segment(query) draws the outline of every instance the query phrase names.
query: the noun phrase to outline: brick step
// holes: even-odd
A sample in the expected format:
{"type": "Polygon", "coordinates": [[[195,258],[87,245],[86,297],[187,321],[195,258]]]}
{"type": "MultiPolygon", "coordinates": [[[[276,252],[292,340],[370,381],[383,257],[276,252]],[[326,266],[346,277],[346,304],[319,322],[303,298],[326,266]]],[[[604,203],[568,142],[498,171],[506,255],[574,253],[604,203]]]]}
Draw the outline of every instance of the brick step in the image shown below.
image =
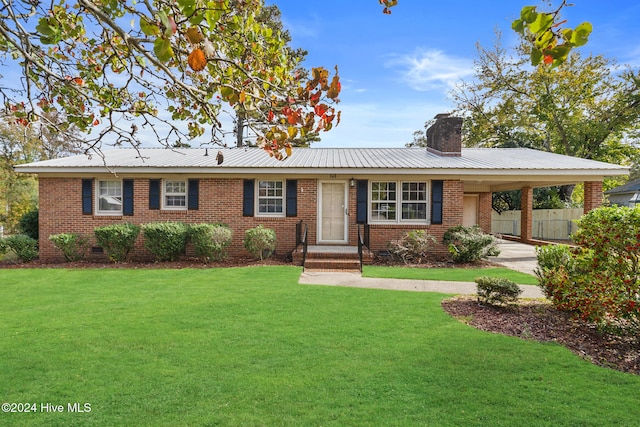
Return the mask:
{"type": "Polygon", "coordinates": [[[312,259],[342,259],[359,260],[359,256],[357,252],[355,253],[340,253],[322,252],[308,251],[306,257],[307,260],[312,259]]]}
{"type": "Polygon", "coordinates": [[[360,271],[360,263],[358,258],[354,259],[318,258],[307,258],[304,267],[305,272],[306,271],[360,271]]]}

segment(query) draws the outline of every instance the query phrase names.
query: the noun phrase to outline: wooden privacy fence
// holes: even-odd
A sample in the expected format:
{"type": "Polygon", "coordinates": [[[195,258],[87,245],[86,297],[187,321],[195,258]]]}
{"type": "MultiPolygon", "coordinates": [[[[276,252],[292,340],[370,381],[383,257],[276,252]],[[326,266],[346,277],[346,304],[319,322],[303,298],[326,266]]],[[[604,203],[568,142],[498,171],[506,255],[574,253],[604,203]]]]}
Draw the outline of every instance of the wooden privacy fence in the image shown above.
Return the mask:
{"type": "MultiPolygon", "coordinates": [[[[571,209],[543,209],[533,210],[532,227],[532,237],[538,239],[561,240],[565,240],[569,239],[571,234],[578,230],[575,221],[583,215],[583,208],[573,208],[571,209]]],[[[521,210],[515,210],[513,211],[505,211],[500,214],[494,211],[492,213],[492,233],[520,236],[521,232],[521,210]]]]}

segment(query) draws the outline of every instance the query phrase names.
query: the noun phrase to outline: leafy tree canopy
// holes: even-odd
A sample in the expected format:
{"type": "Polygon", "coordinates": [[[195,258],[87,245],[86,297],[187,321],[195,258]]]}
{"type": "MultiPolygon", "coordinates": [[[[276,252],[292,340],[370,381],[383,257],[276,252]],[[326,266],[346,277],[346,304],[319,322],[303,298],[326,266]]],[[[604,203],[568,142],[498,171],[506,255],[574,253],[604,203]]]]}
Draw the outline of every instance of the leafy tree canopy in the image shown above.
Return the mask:
{"type": "Polygon", "coordinates": [[[3,63],[19,62],[23,76],[21,88],[1,87],[0,91],[7,114],[11,114],[17,123],[26,126],[46,119],[46,114],[59,113],[68,120],[56,127],[62,132],[70,125],[88,134],[87,148],[98,148],[103,141],[114,140],[115,144],[130,143],[135,146],[140,144],[138,124],[151,129],[159,141],[167,146],[179,145],[210,130],[212,142],[220,142],[222,134],[222,124],[218,118],[224,106],[236,110],[249,111],[248,123],[259,136],[258,144],[273,156],[280,159],[291,152],[291,140],[312,131],[327,131],[339,122],[339,112],[334,109],[340,92],[339,76],[322,67],[313,68],[309,74],[300,69],[298,54],[287,46],[288,36],[260,17],[264,7],[263,0],[159,0],[136,2],[121,0],[84,0],[43,3],[36,1],[8,0],[0,11],[0,49],[3,63]],[[260,120],[250,120],[257,115],[260,120]]]}
{"type": "MultiPolygon", "coordinates": [[[[211,142],[220,142],[223,132],[219,115],[227,107],[258,135],[258,145],[277,158],[291,154],[292,141],[304,139],[311,132],[327,131],[340,122],[340,113],[335,108],[341,88],[338,75],[323,67],[312,68],[309,74],[300,68],[301,54],[288,47],[289,37],[273,20],[265,19],[263,0],[150,0],[131,2],[124,0],[81,0],[42,2],[38,0],[5,0],[0,11],[0,64],[19,65],[21,75],[5,78],[21,87],[0,87],[5,112],[23,127],[38,122],[62,134],[72,127],[86,134],[85,149],[99,148],[102,142],[141,144],[139,126],[148,127],[159,142],[167,146],[181,146],[209,131],[211,142]],[[46,117],[65,117],[64,123],[52,123],[46,117]]],[[[525,7],[512,27],[532,43],[531,60],[556,66],[566,59],[569,51],[587,41],[591,26],[582,24],[574,30],[560,28],[559,11],[568,4],[564,0],[555,12],[540,12],[534,7],[525,7]]],[[[379,0],[387,14],[398,0],[379,0]]]]}

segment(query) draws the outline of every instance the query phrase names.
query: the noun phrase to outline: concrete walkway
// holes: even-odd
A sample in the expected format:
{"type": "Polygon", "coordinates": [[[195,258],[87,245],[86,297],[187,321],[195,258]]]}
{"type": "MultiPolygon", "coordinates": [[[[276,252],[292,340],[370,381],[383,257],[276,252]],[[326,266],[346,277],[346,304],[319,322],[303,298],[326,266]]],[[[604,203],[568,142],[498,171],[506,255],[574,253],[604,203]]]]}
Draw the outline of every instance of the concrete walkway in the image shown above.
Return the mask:
{"type": "MultiPolygon", "coordinates": [[[[476,294],[476,282],[463,282],[375,278],[364,278],[360,273],[342,272],[303,272],[299,280],[299,284],[338,286],[379,289],[424,292],[434,292],[471,295],[476,294]]],[[[532,274],[536,265],[535,248],[518,242],[500,240],[501,256],[493,257],[491,261],[512,269],[532,274]]],[[[523,289],[522,298],[544,298],[543,294],[539,287],[534,285],[518,285],[523,289]]]]}

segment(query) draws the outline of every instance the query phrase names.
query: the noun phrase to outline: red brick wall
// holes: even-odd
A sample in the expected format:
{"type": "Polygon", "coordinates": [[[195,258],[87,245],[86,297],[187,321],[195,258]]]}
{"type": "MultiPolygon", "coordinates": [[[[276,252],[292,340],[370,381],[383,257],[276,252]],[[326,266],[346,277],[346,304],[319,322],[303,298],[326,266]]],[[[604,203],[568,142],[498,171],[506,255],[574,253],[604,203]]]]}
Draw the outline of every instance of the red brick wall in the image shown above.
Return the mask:
{"type": "MultiPolygon", "coordinates": [[[[247,254],[243,247],[244,232],[260,224],[275,230],[277,238],[277,254],[284,254],[295,249],[296,223],[302,220],[309,225],[310,238],[315,242],[316,219],[316,179],[298,179],[297,217],[284,218],[243,217],[243,179],[201,178],[199,184],[199,209],[186,211],[148,210],[149,179],[134,179],[134,216],[122,216],[82,215],[81,194],[82,178],[39,178],[40,202],[40,217],[39,221],[40,255],[42,259],[60,259],[61,255],[55,249],[47,237],[53,234],[68,232],[81,233],[90,236],[94,245],[93,233],[94,227],[127,222],[141,224],[153,222],[178,221],[187,223],[222,222],[230,226],[234,232],[232,243],[229,251],[234,254],[247,254]]],[[[143,246],[142,238],[140,236],[131,255],[136,258],[146,258],[150,256],[143,246]]]]}
{"type": "Polygon", "coordinates": [[[479,193],[479,213],[478,224],[481,228],[484,233],[491,233],[492,227],[492,193],[487,192],[485,193],[479,193]]]}
{"type": "MultiPolygon", "coordinates": [[[[93,232],[95,227],[118,223],[130,222],[136,224],[170,221],[179,221],[187,223],[220,222],[229,225],[234,232],[233,239],[229,252],[236,255],[246,255],[243,245],[245,231],[260,224],[275,230],[277,238],[276,253],[284,255],[295,249],[296,225],[301,220],[308,225],[309,244],[317,243],[317,179],[298,179],[297,206],[297,216],[288,218],[243,217],[243,178],[200,178],[199,183],[199,209],[186,211],[148,210],[149,178],[134,178],[134,216],[122,216],[83,215],[81,200],[82,178],[43,178],[39,179],[40,203],[40,255],[42,259],[61,259],[61,255],[57,252],[48,239],[50,235],[66,232],[82,233],[90,237],[94,245],[93,232]]],[[[443,225],[433,225],[406,224],[400,225],[370,225],[371,250],[387,249],[388,242],[413,229],[425,229],[440,242],[443,234],[447,229],[462,222],[463,210],[463,183],[459,181],[444,181],[443,225]]],[[[356,202],[356,187],[349,187],[349,245],[357,245],[356,202]]],[[[143,259],[150,257],[139,237],[131,257],[143,259]]],[[[446,248],[439,244],[435,252],[446,254],[446,248]]]]}
{"type": "Polygon", "coordinates": [[[584,184],[584,212],[585,214],[601,206],[603,199],[603,182],[599,181],[585,181],[584,184]]]}

